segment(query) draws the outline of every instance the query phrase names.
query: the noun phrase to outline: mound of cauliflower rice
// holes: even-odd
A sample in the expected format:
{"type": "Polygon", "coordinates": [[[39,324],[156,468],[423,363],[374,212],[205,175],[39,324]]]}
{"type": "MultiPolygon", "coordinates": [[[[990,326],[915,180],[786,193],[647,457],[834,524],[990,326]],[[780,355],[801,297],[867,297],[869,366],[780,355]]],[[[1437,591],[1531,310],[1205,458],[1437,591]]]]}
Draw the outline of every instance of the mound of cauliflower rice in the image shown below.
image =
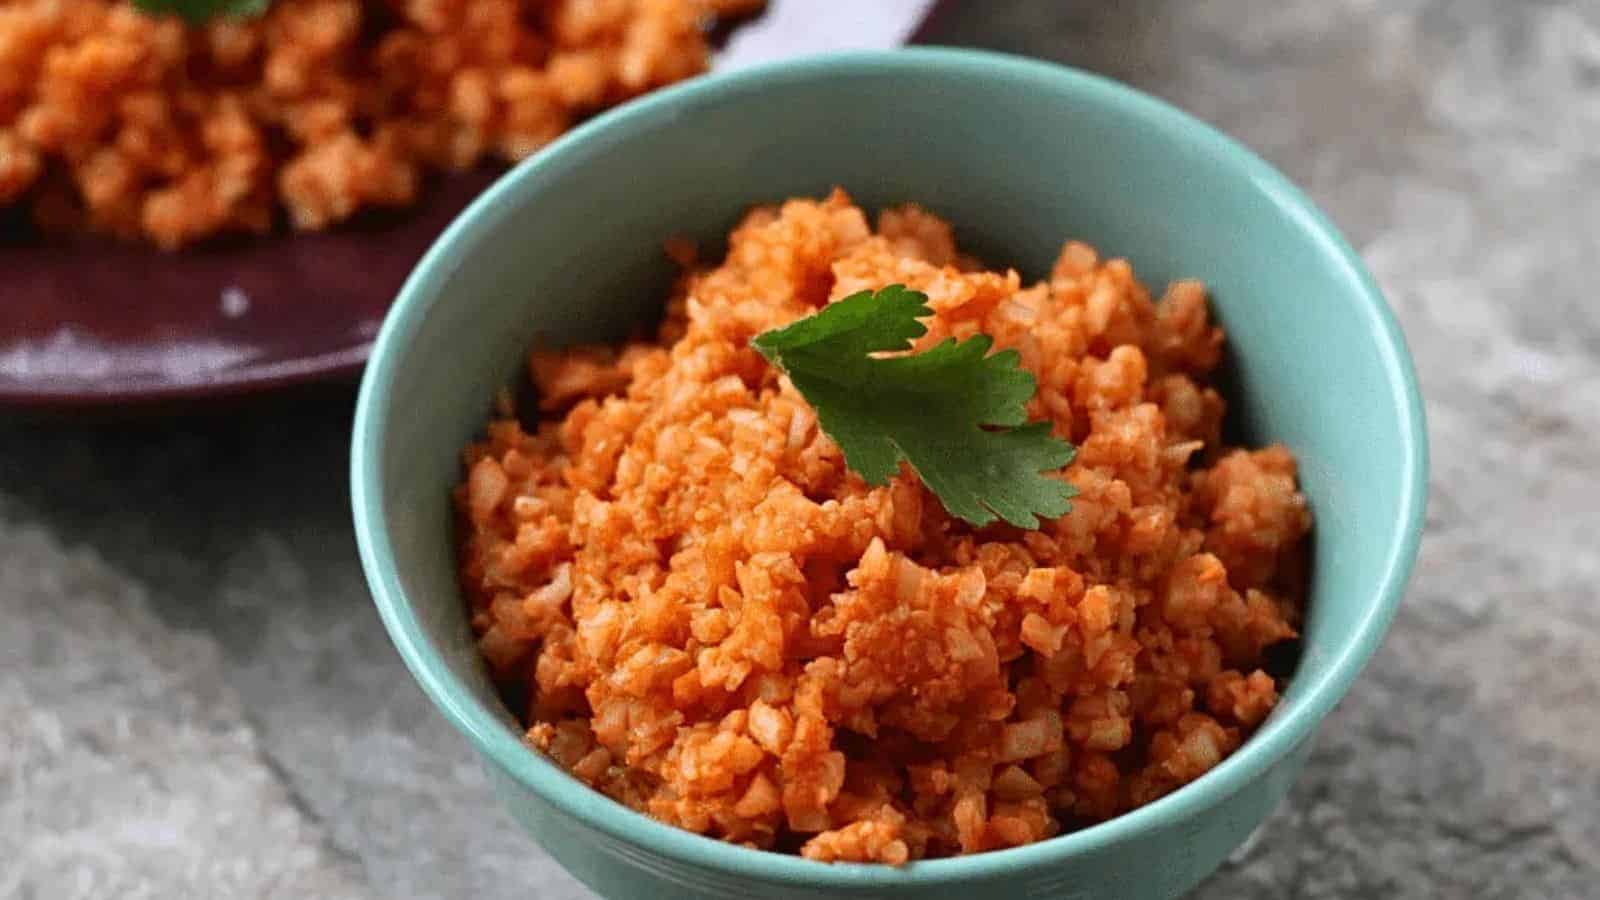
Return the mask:
{"type": "Polygon", "coordinates": [[[576,119],[642,92],[697,74],[708,66],[707,22],[755,12],[763,0],[275,0],[259,19],[220,18],[198,25],[142,12],[125,0],[0,0],[0,208],[23,204],[39,228],[52,233],[93,232],[175,248],[224,233],[263,233],[281,218],[298,230],[319,230],[367,208],[409,205],[427,173],[468,168],[487,158],[518,160],[556,137],[576,119]]]}
{"type": "Polygon", "coordinates": [[[1219,441],[1225,402],[1207,382],[1224,343],[1199,282],[1176,282],[1155,302],[1124,260],[1105,260],[1084,243],[1066,242],[1047,281],[1025,286],[1015,271],[989,271],[957,250],[949,224],[913,205],[883,210],[876,224],[840,192],[752,210],[733,232],[721,266],[685,269],[654,341],[533,353],[530,366],[544,416],[532,432],[508,414],[464,453],[468,473],[458,491],[461,574],[480,648],[512,707],[526,716],[528,743],[610,798],[689,831],[824,861],[904,862],[1023,845],[1123,813],[1197,778],[1232,753],[1273,708],[1282,685],[1268,672],[1267,648],[1294,638],[1302,613],[1309,514],[1287,450],[1229,448],[1219,441]],[[907,466],[887,487],[871,488],[852,472],[792,384],[749,346],[751,338],[855,292],[894,283],[925,292],[935,313],[918,348],[981,331],[1019,354],[1039,385],[1027,411],[1080,449],[1062,475],[1079,489],[1070,513],[1030,532],[999,524],[977,530],[950,516],[907,466]]]}

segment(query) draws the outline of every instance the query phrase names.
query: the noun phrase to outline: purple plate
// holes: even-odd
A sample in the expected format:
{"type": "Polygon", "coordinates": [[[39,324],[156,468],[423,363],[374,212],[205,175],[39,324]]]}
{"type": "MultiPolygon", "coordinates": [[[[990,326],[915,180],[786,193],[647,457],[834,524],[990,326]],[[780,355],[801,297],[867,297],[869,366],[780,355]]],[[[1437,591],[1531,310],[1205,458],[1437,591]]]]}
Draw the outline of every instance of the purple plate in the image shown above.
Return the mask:
{"type": "MultiPolygon", "coordinates": [[[[418,258],[447,223],[502,170],[487,169],[446,177],[429,188],[419,204],[399,213],[375,214],[329,233],[274,236],[167,254],[141,246],[98,242],[44,243],[4,237],[0,222],[0,405],[67,409],[240,394],[316,380],[352,377],[359,372],[388,305],[418,258]]],[[[897,46],[912,39],[931,13],[937,0],[772,0],[766,13],[738,27],[713,59],[718,72],[769,60],[832,50],[897,46]]]]}

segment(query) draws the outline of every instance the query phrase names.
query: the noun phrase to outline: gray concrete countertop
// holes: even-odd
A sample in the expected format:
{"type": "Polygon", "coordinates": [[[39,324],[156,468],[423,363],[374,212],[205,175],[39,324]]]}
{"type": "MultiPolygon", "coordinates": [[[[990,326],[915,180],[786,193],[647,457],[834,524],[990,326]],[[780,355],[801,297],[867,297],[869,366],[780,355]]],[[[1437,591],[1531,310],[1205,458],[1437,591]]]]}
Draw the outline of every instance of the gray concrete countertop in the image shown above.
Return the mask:
{"type": "MultiPolygon", "coordinates": [[[[1197,892],[1199,897],[1595,897],[1600,892],[1600,438],[1600,4],[1591,0],[1155,0],[983,2],[947,13],[933,38],[1047,56],[1106,73],[1165,97],[1243,139],[1302,183],[1349,233],[1397,308],[1421,369],[1434,447],[1428,534],[1410,596],[1386,645],[1324,729],[1305,775],[1266,829],[1197,892]]],[[[587,896],[501,813],[466,747],[415,688],[377,622],[357,567],[346,499],[345,466],[351,392],[341,386],[152,422],[105,425],[4,423],[0,437],[0,898],[575,898],[587,896]]]]}

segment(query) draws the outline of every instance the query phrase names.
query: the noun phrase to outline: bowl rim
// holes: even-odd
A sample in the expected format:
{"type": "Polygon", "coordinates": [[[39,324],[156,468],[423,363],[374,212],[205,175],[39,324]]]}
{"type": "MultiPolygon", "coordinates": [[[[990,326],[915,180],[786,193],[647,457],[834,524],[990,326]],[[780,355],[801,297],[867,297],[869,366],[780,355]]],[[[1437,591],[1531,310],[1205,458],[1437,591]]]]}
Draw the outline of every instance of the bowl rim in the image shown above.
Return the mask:
{"type": "Polygon", "coordinates": [[[919,47],[830,53],[697,78],[612,109],[574,129],[499,179],[442,233],[407,279],[380,330],[360,388],[353,429],[350,473],[354,522],[362,565],[381,617],[402,659],[430,699],[481,755],[560,811],[614,839],[682,864],[770,882],[824,889],[866,890],[954,884],[1037,870],[1135,838],[1158,825],[1193,816],[1238,792],[1309,739],[1381,643],[1407,585],[1421,539],[1428,482],[1427,432],[1420,389],[1401,330],[1372,277],[1337,228],[1287,177],[1230,137],[1166,102],[1104,77],[1050,62],[982,50],[919,47]],[[1377,346],[1392,404],[1400,411],[1403,466],[1397,529],[1371,602],[1343,647],[1324,669],[1237,750],[1201,778],[1147,805],[1093,826],[1028,845],[973,855],[915,862],[899,868],[875,864],[831,864],[733,845],[661,823],[591,790],[507,730],[503,717],[478,700],[444,663],[399,581],[385,521],[381,464],[394,375],[431,302],[457,265],[454,248],[492,230],[496,208],[518,204],[525,187],[559,176],[573,147],[624,140],[635,126],[676,116],[687,101],[705,102],[761,90],[767,83],[848,78],[855,74],[931,71],[980,78],[1001,77],[1086,97],[1157,130],[1178,133],[1209,156],[1225,158],[1303,227],[1305,235],[1337,266],[1354,311],[1377,346]]]}

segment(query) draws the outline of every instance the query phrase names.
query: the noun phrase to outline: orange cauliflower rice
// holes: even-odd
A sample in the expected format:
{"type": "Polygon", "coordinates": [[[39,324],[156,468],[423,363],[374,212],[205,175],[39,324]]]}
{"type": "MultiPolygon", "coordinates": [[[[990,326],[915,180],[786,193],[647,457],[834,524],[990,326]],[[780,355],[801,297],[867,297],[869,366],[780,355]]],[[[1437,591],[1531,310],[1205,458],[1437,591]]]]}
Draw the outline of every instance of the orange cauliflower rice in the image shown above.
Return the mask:
{"type": "Polygon", "coordinates": [[[838,191],[821,202],[801,199],[753,210],[732,233],[725,262],[681,276],[656,340],[533,354],[530,367],[545,417],[531,433],[508,414],[465,452],[467,475],[458,492],[461,573],[479,646],[512,707],[527,716],[527,742],[603,794],[671,825],[741,844],[828,861],[904,862],[1023,845],[1126,812],[1199,777],[1236,749],[1273,708],[1281,690],[1265,651],[1298,635],[1310,517],[1287,450],[1229,448],[1219,441],[1225,402],[1207,382],[1223,347],[1199,282],[1177,282],[1155,303],[1124,260],[1105,260],[1084,243],[1066,242],[1047,281],[1025,286],[1015,271],[988,271],[956,249],[949,224],[913,205],[884,210],[876,225],[838,191]],[[1019,354],[1039,385],[1027,411],[1080,449],[1061,476],[1079,489],[1070,513],[1031,532],[1000,524],[977,530],[950,516],[907,466],[887,487],[871,488],[852,472],[792,384],[749,346],[751,338],[853,293],[894,283],[925,292],[935,313],[918,348],[981,331],[1019,354]]]}
{"type": "Polygon", "coordinates": [[[198,25],[142,12],[124,0],[0,0],[0,209],[21,203],[45,232],[94,232],[176,248],[222,233],[266,233],[281,215],[297,230],[319,230],[370,207],[405,206],[416,198],[426,173],[469,168],[487,158],[519,160],[559,135],[576,119],[637,94],[699,73],[708,66],[705,26],[713,17],[751,14],[762,0],[275,0],[257,19],[218,18],[198,25]]]}

